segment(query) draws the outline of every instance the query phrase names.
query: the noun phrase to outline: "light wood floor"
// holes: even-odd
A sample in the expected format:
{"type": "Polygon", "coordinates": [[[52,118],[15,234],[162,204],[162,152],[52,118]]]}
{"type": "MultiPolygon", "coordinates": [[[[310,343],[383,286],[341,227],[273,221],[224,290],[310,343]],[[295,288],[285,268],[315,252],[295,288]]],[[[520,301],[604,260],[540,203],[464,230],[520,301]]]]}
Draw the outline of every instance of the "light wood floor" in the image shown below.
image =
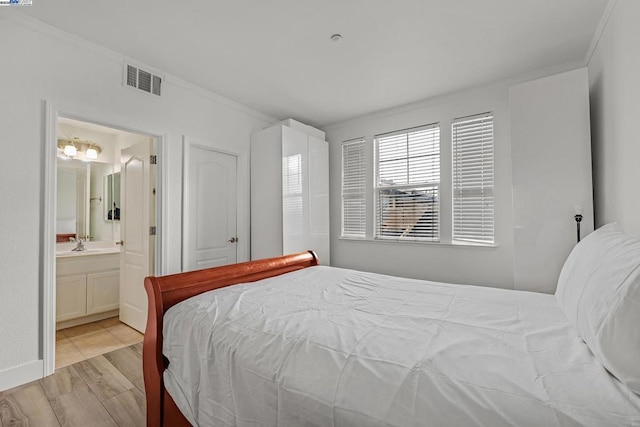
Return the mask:
{"type": "Polygon", "coordinates": [[[129,346],[78,362],[56,370],[54,375],[0,393],[0,423],[1,427],[16,426],[92,426],[144,426],[146,413],[142,367],[142,343],[129,346]]]}
{"type": "Polygon", "coordinates": [[[144,339],[142,334],[119,321],[118,316],[106,319],[56,331],[56,354],[55,363],[56,369],[121,348],[140,342],[144,339]]]}

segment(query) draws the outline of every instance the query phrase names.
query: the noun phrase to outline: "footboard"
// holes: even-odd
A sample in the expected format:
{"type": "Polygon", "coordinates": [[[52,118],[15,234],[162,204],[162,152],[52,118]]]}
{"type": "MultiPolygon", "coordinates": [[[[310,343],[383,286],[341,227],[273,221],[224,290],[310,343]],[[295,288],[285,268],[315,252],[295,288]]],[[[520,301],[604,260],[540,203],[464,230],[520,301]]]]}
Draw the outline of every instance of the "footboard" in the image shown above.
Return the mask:
{"type": "Polygon", "coordinates": [[[163,373],[169,362],[162,354],[163,330],[163,315],[170,307],[190,297],[212,290],[240,283],[252,282],[317,265],[319,260],[313,251],[213,268],[158,277],[147,277],[144,284],[148,297],[148,316],[143,345],[143,369],[147,406],[147,426],[189,426],[188,422],[182,415],[171,398],[164,389],[163,380],[163,373]]]}

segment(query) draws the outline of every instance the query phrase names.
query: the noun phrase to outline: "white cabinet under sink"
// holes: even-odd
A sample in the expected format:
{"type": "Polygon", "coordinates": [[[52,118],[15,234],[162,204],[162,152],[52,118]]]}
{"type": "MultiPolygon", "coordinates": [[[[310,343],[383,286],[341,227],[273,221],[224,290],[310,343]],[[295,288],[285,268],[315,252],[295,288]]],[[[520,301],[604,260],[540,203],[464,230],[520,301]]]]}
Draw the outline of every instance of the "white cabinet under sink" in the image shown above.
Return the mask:
{"type": "Polygon", "coordinates": [[[58,276],[56,282],[56,321],[58,322],[77,318],[86,315],[86,310],[87,304],[86,297],[87,293],[86,289],[87,279],[87,274],[81,274],[77,275],[58,276]]]}
{"type": "Polygon", "coordinates": [[[57,258],[56,291],[56,319],[59,329],[93,321],[117,315],[119,307],[119,253],[111,253],[107,254],[91,254],[57,258]]]}
{"type": "Polygon", "coordinates": [[[119,309],[119,279],[120,277],[119,270],[103,272],[87,274],[86,294],[86,306],[87,314],[92,314],[119,309]]]}

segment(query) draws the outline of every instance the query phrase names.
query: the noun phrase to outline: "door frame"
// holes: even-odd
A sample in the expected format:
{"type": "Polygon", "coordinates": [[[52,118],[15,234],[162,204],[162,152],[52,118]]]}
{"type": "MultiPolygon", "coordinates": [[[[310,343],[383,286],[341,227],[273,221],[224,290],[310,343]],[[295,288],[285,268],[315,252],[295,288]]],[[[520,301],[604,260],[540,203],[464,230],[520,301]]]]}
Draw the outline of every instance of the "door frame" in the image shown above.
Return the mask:
{"type": "Polygon", "coordinates": [[[41,195],[42,204],[40,236],[40,277],[42,285],[40,351],[43,362],[43,377],[53,374],[55,370],[56,298],[56,276],[55,225],[57,197],[57,122],[59,117],[68,118],[129,132],[143,134],[156,139],[156,154],[159,158],[156,171],[156,242],[154,250],[155,266],[154,274],[159,275],[164,274],[167,263],[167,250],[163,237],[167,224],[167,205],[164,201],[165,192],[168,187],[167,177],[165,172],[167,164],[167,135],[157,131],[140,128],[134,119],[117,116],[107,112],[94,110],[86,106],[61,105],[50,101],[44,101],[44,112],[45,120],[43,144],[43,191],[41,195]]]}
{"type": "Polygon", "coordinates": [[[191,148],[193,147],[226,155],[230,155],[236,157],[236,230],[236,235],[241,235],[236,247],[236,261],[240,262],[248,260],[247,255],[249,248],[249,241],[250,237],[247,230],[247,236],[242,236],[242,231],[245,231],[243,225],[245,220],[242,216],[243,208],[243,198],[242,185],[240,179],[240,172],[245,163],[245,155],[239,152],[218,147],[207,143],[207,141],[183,135],[182,194],[182,206],[181,210],[182,222],[182,230],[181,271],[185,271],[185,269],[188,264],[188,244],[189,216],[187,211],[189,204],[188,196],[190,186],[188,168],[191,155],[191,148]]]}

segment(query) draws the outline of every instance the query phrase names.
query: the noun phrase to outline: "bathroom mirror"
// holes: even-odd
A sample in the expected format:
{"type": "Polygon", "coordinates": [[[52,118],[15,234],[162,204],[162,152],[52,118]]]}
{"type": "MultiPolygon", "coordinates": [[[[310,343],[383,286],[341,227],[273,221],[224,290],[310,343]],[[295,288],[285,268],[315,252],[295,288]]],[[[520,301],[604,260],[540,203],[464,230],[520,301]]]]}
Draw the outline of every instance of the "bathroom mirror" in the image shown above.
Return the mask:
{"type": "Polygon", "coordinates": [[[121,174],[119,172],[115,173],[109,174],[104,178],[104,193],[106,194],[105,213],[105,220],[110,221],[119,221],[120,219],[120,178],[121,174]]]}
{"type": "Polygon", "coordinates": [[[66,160],[58,159],[57,184],[57,200],[56,233],[59,241],[69,241],[70,238],[83,238],[90,233],[89,223],[90,221],[89,206],[90,194],[90,179],[91,167],[90,163],[84,162],[77,160],[66,160]]]}
{"type": "Polygon", "coordinates": [[[108,206],[114,203],[120,208],[120,173],[114,173],[114,167],[111,163],[90,162],[74,159],[66,159],[58,158],[57,165],[57,202],[56,233],[58,242],[68,242],[70,238],[97,241],[112,241],[119,240],[119,215],[113,220],[108,220],[108,206]],[[105,184],[111,182],[109,186],[105,184]]]}

